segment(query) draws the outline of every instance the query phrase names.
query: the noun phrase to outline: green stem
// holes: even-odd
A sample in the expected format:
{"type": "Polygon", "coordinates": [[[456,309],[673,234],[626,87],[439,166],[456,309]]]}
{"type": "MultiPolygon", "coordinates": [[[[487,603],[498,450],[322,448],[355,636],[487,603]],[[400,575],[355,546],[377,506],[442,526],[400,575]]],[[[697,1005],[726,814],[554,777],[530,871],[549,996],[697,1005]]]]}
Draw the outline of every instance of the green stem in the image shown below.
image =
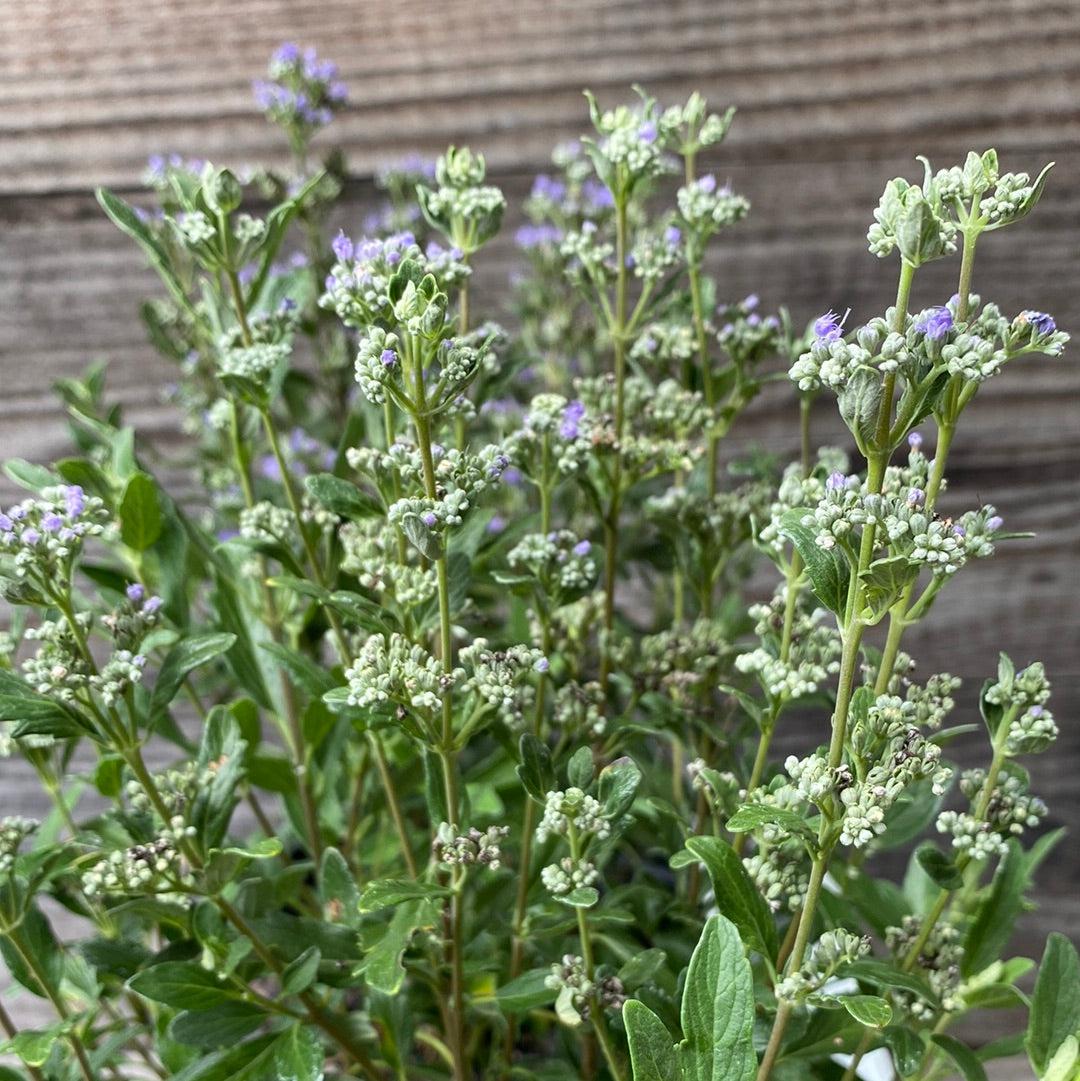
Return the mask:
{"type": "MultiPolygon", "coordinates": [[[[590,1014],[590,1019],[604,1058],[615,1081],[623,1081],[624,1074],[608,1028],[601,996],[594,992],[590,1014]]],[[[577,906],[575,910],[586,978],[595,986],[595,965],[593,949],[586,909],[577,906]]],[[[568,835],[571,857],[575,863],[581,859],[580,842],[576,828],[571,824],[569,828],[568,835]]]]}
{"type": "MultiPolygon", "coordinates": [[[[0,1027],[9,1040],[14,1040],[18,1034],[18,1029],[14,1022],[1,1002],[0,1003],[0,1027]]],[[[44,1077],[40,1071],[36,1067],[24,1064],[28,1074],[34,1081],[45,1081],[44,1077]]]]}
{"type": "Polygon", "coordinates": [[[615,392],[615,440],[611,498],[604,524],[605,552],[603,625],[605,637],[601,654],[600,683],[606,694],[610,676],[611,654],[610,638],[614,627],[618,532],[622,493],[622,438],[625,425],[625,404],[626,330],[628,282],[626,265],[627,243],[627,208],[625,196],[616,199],[616,272],[615,305],[612,328],[615,392]]]}
{"type": "MultiPolygon", "coordinates": [[[[22,941],[20,931],[16,929],[8,933],[8,940],[27,969],[33,976],[51,1003],[60,1020],[67,1023],[71,1016],[59,990],[53,986],[33,950],[27,947],[22,941]]],[[[80,1038],[76,1032],[70,1031],[65,1035],[74,1054],[80,1071],[85,1081],[96,1081],[94,1072],[80,1038]]]]}
{"type": "MultiPolygon", "coordinates": [[[[464,1050],[464,978],[462,936],[463,913],[460,889],[455,889],[450,901],[449,940],[447,944],[451,966],[452,1030],[449,1034],[454,1061],[454,1081],[466,1081],[467,1073],[464,1050]]],[[[449,688],[443,693],[440,741],[436,749],[441,763],[448,819],[451,824],[460,824],[460,803],[456,754],[454,744],[452,695],[449,688]]],[[[436,501],[438,497],[429,418],[424,411],[426,407],[420,362],[417,357],[415,376],[420,407],[413,419],[423,467],[425,493],[430,500],[436,501]]],[[[438,591],[440,656],[444,675],[449,677],[453,670],[453,648],[447,555],[442,551],[435,561],[438,591]]]]}

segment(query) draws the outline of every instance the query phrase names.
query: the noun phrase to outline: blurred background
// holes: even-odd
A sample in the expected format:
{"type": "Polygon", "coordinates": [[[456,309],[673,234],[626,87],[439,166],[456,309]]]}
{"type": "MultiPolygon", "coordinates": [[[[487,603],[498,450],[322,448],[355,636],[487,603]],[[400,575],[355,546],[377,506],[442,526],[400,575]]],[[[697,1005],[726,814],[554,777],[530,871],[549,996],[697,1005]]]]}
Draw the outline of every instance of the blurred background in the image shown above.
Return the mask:
{"type": "MultiPolygon", "coordinates": [[[[482,151],[511,205],[501,239],[483,252],[474,290],[485,315],[504,318],[505,284],[519,261],[513,242],[521,200],[556,144],[584,131],[588,121],[582,87],[590,87],[605,105],[626,99],[637,82],[668,105],[699,89],[715,108],[734,103],[739,111],[729,139],[704,164],[752,199],[751,218],[723,236],[714,268],[724,299],[757,292],[769,310],[785,303],[799,326],[829,308],[852,309],[852,324],[884,309],[895,292],[894,266],[869,256],[864,237],[883,185],[893,175],[922,178],[917,153],[942,166],[994,145],[1006,170],[1036,171],[1056,159],[1041,205],[1022,227],[987,236],[980,245],[973,287],[1011,311],[1029,307],[1051,312],[1064,329],[1080,332],[1076,263],[1080,206],[1080,3],[1073,0],[447,0],[0,0],[0,456],[45,460],[65,454],[66,425],[49,386],[98,359],[108,359],[110,393],[156,450],[158,470],[178,495],[197,499],[178,452],[178,413],[161,399],[170,371],[146,342],[136,303],[157,289],[136,248],[101,215],[91,190],[101,183],[134,197],[149,154],[175,152],[229,165],[286,160],[287,147],[254,107],[251,88],[276,44],[292,39],[339,63],[351,104],[319,140],[348,156],[350,220],[335,221],[355,234],[374,201],[373,174],[414,151],[432,158],[451,141],[482,151]]],[[[926,673],[944,668],[966,678],[965,711],[1004,648],[1020,665],[1042,658],[1051,673],[1062,736],[1055,752],[1033,762],[1034,788],[1051,805],[1047,828],[1070,824],[1073,832],[1042,871],[1039,908],[1027,916],[1017,950],[1038,957],[1047,930],[1080,931],[1080,371],[1078,344],[1060,360],[1024,360],[981,391],[953,449],[945,510],[993,501],[1010,528],[1038,534],[970,567],[910,642],[926,673]]],[[[786,460],[798,450],[793,398],[778,385],[756,402],[734,436],[737,447],[761,446],[786,460]]],[[[918,275],[913,305],[943,303],[955,290],[955,265],[942,261],[918,275]]],[[[33,784],[4,776],[4,814],[29,810],[33,784]]],[[[845,442],[830,399],[815,418],[815,440],[845,442]]],[[[0,502],[12,499],[16,487],[0,476],[0,502]]]]}

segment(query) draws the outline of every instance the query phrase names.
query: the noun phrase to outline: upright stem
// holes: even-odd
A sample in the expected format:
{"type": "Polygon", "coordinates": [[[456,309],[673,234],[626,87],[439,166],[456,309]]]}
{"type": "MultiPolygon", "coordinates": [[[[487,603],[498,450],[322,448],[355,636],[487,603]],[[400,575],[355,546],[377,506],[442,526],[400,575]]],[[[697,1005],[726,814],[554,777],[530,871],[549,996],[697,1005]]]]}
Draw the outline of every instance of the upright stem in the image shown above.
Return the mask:
{"type": "MultiPolygon", "coordinates": [[[[466,1081],[467,1073],[464,1050],[464,979],[462,929],[463,919],[461,890],[455,887],[450,900],[450,910],[448,951],[451,965],[452,1030],[449,1034],[454,1062],[454,1081],[466,1081]]],[[[454,744],[452,695],[449,685],[442,697],[442,711],[440,741],[437,752],[441,762],[448,818],[450,824],[460,824],[460,803],[456,754],[454,744]]],[[[429,418],[426,413],[426,404],[420,360],[414,357],[417,396],[420,408],[413,419],[422,461],[426,496],[433,501],[438,498],[429,418]]],[[[447,558],[444,550],[435,560],[440,624],[440,658],[444,675],[449,677],[453,670],[453,647],[447,558]]]]}
{"type": "MultiPolygon", "coordinates": [[[[601,996],[594,992],[590,1013],[593,1028],[608,1067],[615,1081],[623,1081],[624,1075],[608,1028],[601,996]]],[[[595,963],[586,908],[575,908],[586,978],[595,986],[595,963]]],[[[571,823],[568,834],[571,856],[575,863],[580,859],[580,840],[576,829],[571,823]]]]}
{"type": "MultiPolygon", "coordinates": [[[[59,1019],[65,1022],[69,1020],[71,1015],[58,988],[54,987],[40,963],[34,951],[23,942],[20,930],[16,929],[8,933],[7,939],[27,969],[33,976],[51,1003],[59,1019]]],[[[75,1057],[84,1081],[96,1081],[96,1077],[79,1035],[74,1031],[69,1031],[66,1035],[75,1057]]]]}
{"type": "Polygon", "coordinates": [[[625,386],[627,297],[628,285],[626,261],[627,250],[627,209],[625,195],[616,198],[616,275],[615,302],[612,331],[614,362],[615,394],[615,440],[611,498],[604,524],[605,544],[604,599],[604,625],[605,639],[601,653],[600,680],[602,688],[606,692],[610,675],[611,653],[610,639],[614,625],[618,533],[622,494],[622,440],[625,423],[625,386]]]}
{"type": "MultiPolygon", "coordinates": [[[[0,1001],[0,1028],[9,1040],[14,1040],[18,1034],[18,1029],[13,1020],[3,1005],[2,1001],[0,1001]]],[[[42,1073],[34,1066],[26,1065],[26,1069],[29,1076],[35,1081],[45,1081],[42,1073]]]]}
{"type": "MultiPolygon", "coordinates": [[[[851,579],[853,593],[842,630],[842,652],[827,764],[833,771],[842,764],[850,704],[858,667],[858,656],[865,625],[860,618],[863,589],[860,576],[872,560],[875,544],[875,529],[872,522],[864,527],[857,565],[851,579]]],[[[835,828],[829,816],[823,812],[818,837],[818,851],[815,858],[794,944],[785,971],[795,972],[803,963],[829,862],[835,843],[835,828]]],[[[895,374],[889,373],[885,378],[872,451],[868,459],[867,488],[873,495],[881,492],[891,451],[888,444],[895,388],[895,374]]],[[[779,1004],[770,1036],[756,1081],[767,1081],[779,1054],[785,1030],[794,1009],[786,999],[779,1004]]],[[[902,261],[892,329],[902,333],[905,324],[915,268],[902,261]]]]}

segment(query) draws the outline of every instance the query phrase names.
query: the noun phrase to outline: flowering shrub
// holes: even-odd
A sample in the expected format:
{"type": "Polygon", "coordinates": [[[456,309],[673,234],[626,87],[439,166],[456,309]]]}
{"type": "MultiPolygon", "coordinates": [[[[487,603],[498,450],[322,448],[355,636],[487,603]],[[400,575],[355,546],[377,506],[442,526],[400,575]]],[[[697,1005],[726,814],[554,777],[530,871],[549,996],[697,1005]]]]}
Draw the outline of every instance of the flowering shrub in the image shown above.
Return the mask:
{"type": "Polygon", "coordinates": [[[530,270],[515,287],[511,330],[475,318],[496,305],[471,291],[472,270],[500,228],[506,199],[466,147],[382,175],[388,201],[359,235],[327,226],[344,174],[339,158],[313,172],[311,140],[346,99],[331,63],[284,45],[256,97],[292,150],[290,175],[161,157],[150,164],[153,210],[98,193],[104,212],[141,247],[166,289],[141,310],[155,346],[178,367],[172,398],[183,412],[203,501],[183,507],[155,479],[152,454],[106,399],[101,369],[61,385],[79,454],[45,467],[14,461],[7,471],[32,494],[0,514],[0,567],[11,619],[0,650],[2,748],[34,769],[57,809],[47,821],[0,820],[0,948],[12,980],[55,1010],[53,1022],[21,1031],[0,1007],[6,1047],[31,1079],[494,1078],[726,1081],[852,1078],[870,1051],[904,1077],[982,1079],[984,1060],[1025,1050],[1043,1081],[1079,1077],[1080,960],[1063,936],[1051,937],[1032,995],[1018,988],[1034,963],[1006,956],[1012,926],[1057,835],[1031,836],[1046,812],[1022,764],[1057,736],[1044,669],[1003,659],[977,696],[988,736],[985,765],[961,771],[950,760],[950,714],[966,691],[950,673],[918,674],[902,639],[966,567],[1014,537],[991,505],[946,518],[936,510],[962,414],[984,382],[1029,353],[1058,356],[1068,338],[1044,312],[1005,313],[972,291],[976,243],[1032,211],[1047,178],[1001,172],[994,151],[886,188],[869,231],[870,252],[899,266],[896,304],[859,325],[830,311],[798,334],[786,313],[765,314],[757,297],[725,302],[707,271],[710,244],[749,213],[747,200],[698,166],[732,124],[698,97],[666,109],[649,97],[608,112],[589,99],[593,134],[560,150],[529,196],[517,241],[530,270]],[[721,443],[764,382],[786,370],[795,393],[802,457],[781,471],[760,457],[731,462],[721,443]],[[1030,1004],[1030,1026],[972,1051],[946,1031],[967,1014],[1030,1004]],[[957,294],[921,310],[912,302],[915,273],[926,261],[959,256],[957,294]],[[811,445],[810,404],[833,395],[860,457],[811,445]],[[779,762],[771,742],[796,709],[819,745],[779,762]],[[776,564],[779,586],[752,604],[746,578],[761,559],[776,564]],[[902,884],[877,875],[878,855],[913,846],[902,884]]]}

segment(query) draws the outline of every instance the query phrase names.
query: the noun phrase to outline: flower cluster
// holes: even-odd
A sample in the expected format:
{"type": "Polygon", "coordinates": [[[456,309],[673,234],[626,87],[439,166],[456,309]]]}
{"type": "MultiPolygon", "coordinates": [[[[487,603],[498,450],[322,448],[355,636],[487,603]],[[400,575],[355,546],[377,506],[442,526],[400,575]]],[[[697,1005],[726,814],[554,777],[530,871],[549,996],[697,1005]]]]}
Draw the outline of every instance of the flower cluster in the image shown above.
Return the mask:
{"type": "Polygon", "coordinates": [[[868,937],[857,935],[842,929],[835,929],[824,933],[811,947],[801,967],[787,975],[777,986],[776,991],[778,999],[790,1001],[799,1001],[822,989],[841,967],[857,960],[870,952],[871,944],[868,937]]]}
{"type": "Polygon", "coordinates": [[[456,826],[442,821],[436,831],[432,846],[434,857],[437,862],[450,867],[475,865],[497,870],[501,864],[501,844],[510,832],[510,827],[492,826],[483,831],[471,827],[465,834],[459,833],[456,826]]]}
{"type": "Polygon", "coordinates": [[[281,126],[295,144],[302,146],[312,132],[330,123],[334,114],[344,106],[348,95],[344,84],[338,77],[337,65],[331,61],[319,59],[314,48],[302,49],[294,43],[285,43],[278,48],[271,57],[267,79],[254,82],[255,102],[272,122],[281,126]]]}
{"type": "Polygon", "coordinates": [[[543,841],[552,836],[566,836],[572,827],[581,834],[594,836],[600,841],[610,836],[611,828],[610,823],[603,813],[603,809],[598,801],[578,787],[570,787],[564,791],[554,790],[547,793],[544,814],[536,830],[537,840],[543,841]]]}

